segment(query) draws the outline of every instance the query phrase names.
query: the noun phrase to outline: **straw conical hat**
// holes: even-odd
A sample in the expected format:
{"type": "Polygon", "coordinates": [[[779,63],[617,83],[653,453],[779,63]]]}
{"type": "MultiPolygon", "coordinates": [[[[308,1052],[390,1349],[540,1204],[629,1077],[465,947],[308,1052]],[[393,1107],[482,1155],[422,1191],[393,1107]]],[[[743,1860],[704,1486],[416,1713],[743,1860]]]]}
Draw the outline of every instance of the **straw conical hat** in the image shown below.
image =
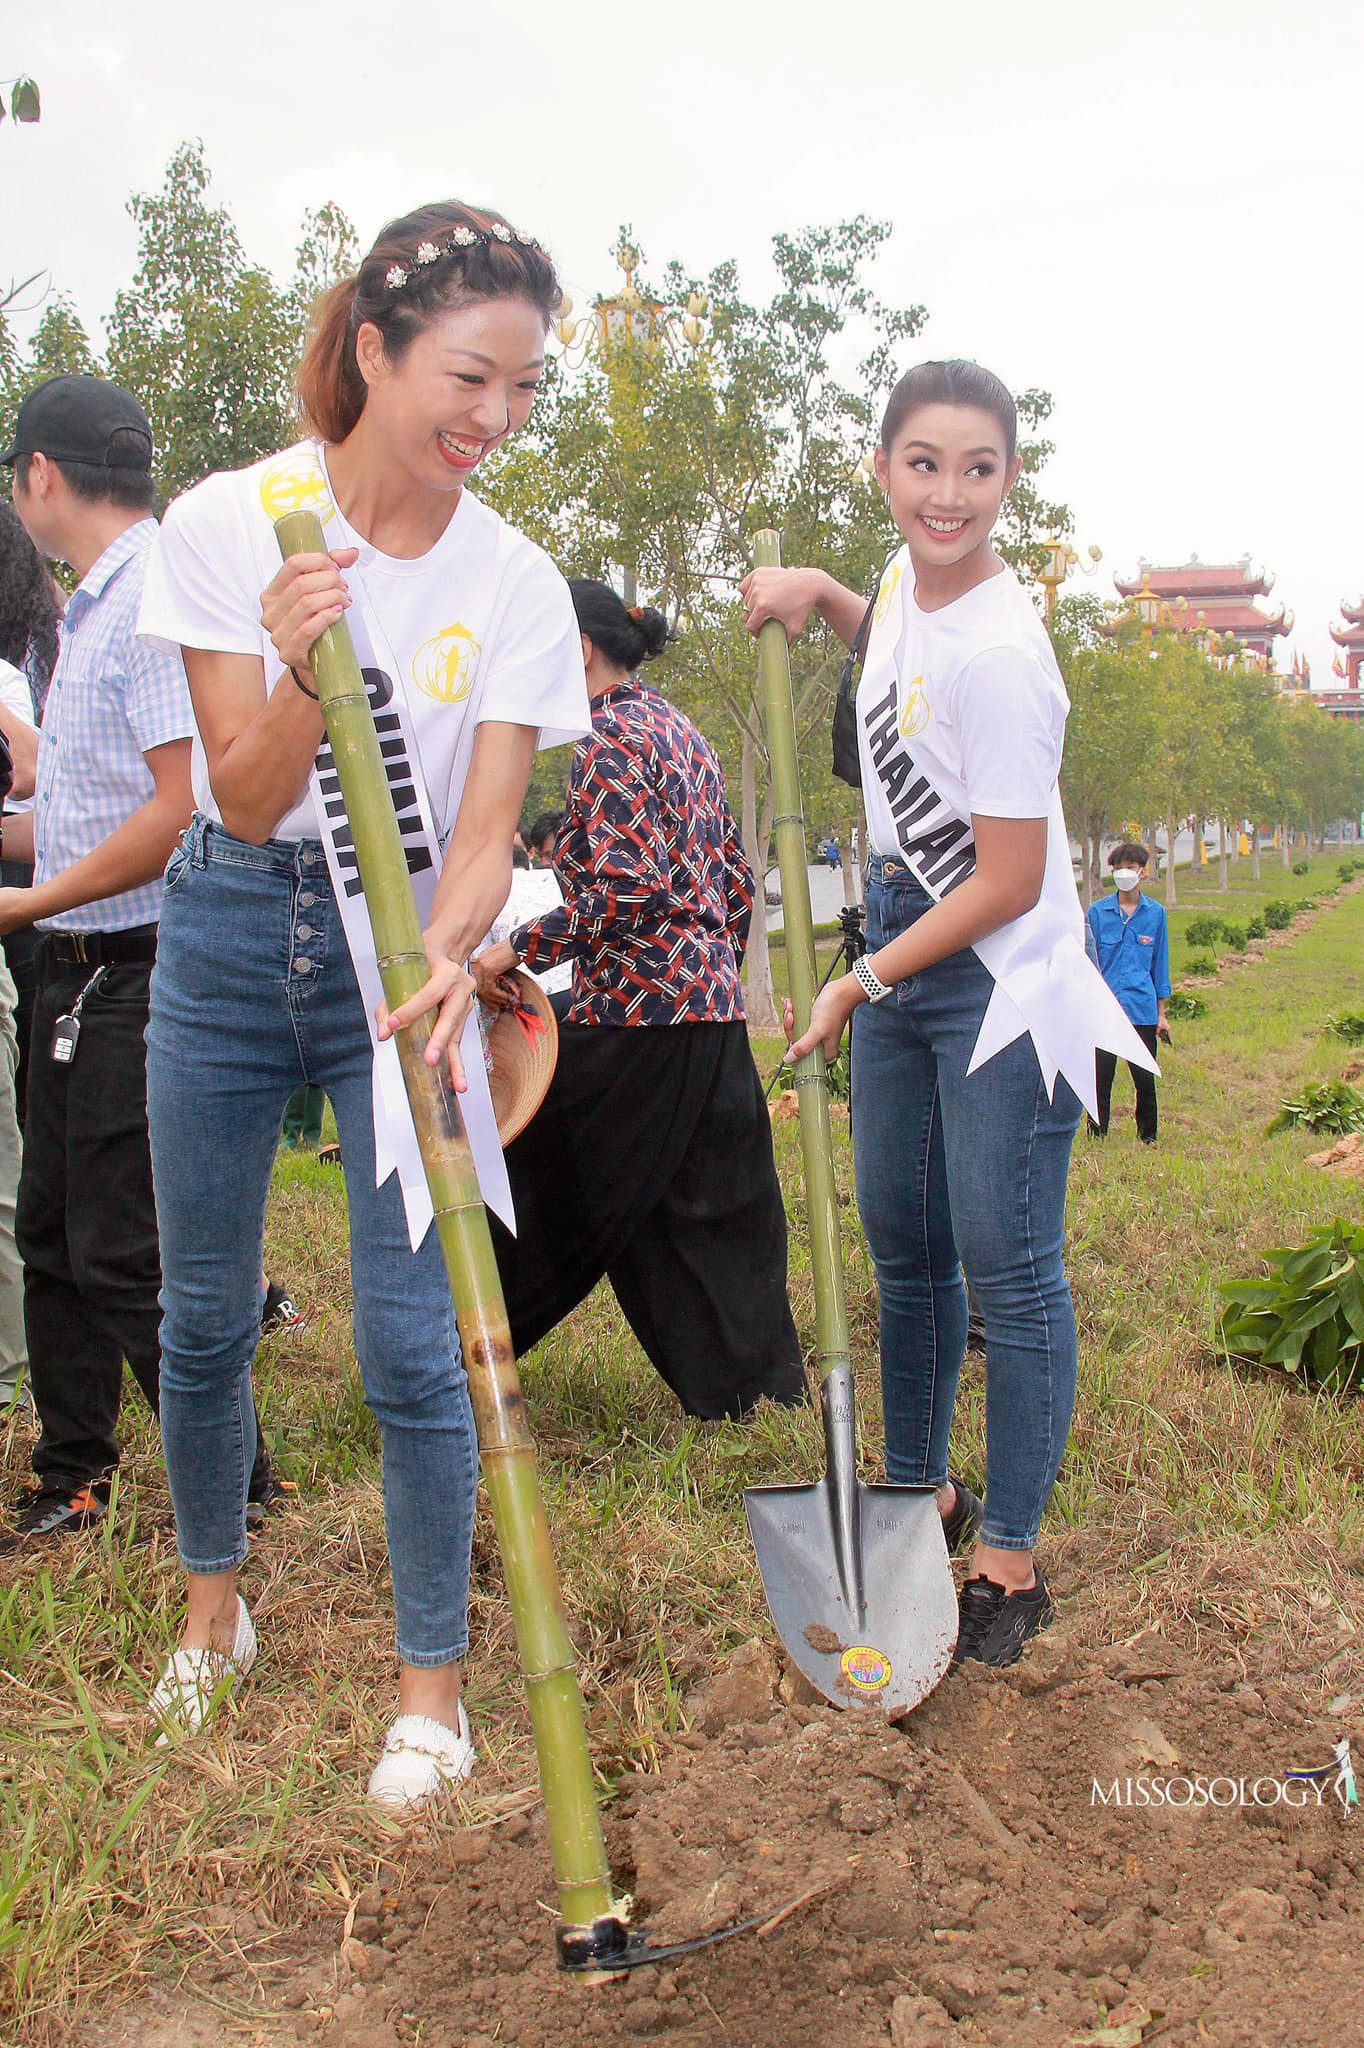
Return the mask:
{"type": "Polygon", "coordinates": [[[487,1024],[486,1039],[491,1059],[489,1085],[499,1133],[504,1148],[525,1128],[544,1100],[555,1067],[558,1043],[557,1022],[548,998],[538,983],[522,969],[509,976],[518,985],[518,1007],[485,1013],[487,1024]]]}

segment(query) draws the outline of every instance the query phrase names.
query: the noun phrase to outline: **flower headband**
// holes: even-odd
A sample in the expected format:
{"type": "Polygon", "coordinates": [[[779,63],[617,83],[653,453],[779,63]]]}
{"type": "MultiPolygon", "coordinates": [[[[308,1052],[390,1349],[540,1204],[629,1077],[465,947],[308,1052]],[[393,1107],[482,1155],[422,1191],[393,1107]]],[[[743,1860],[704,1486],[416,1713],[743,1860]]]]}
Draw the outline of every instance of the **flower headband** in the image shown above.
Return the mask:
{"type": "Polygon", "coordinates": [[[418,245],[413,263],[406,267],[399,263],[392,264],[385,274],[385,284],[389,290],[395,292],[404,288],[420,269],[435,263],[443,255],[457,256],[480,243],[489,246],[496,242],[506,246],[516,242],[525,247],[538,250],[541,246],[535,238],[500,221],[494,221],[487,230],[464,224],[455,226],[442,244],[427,239],[418,245]]]}

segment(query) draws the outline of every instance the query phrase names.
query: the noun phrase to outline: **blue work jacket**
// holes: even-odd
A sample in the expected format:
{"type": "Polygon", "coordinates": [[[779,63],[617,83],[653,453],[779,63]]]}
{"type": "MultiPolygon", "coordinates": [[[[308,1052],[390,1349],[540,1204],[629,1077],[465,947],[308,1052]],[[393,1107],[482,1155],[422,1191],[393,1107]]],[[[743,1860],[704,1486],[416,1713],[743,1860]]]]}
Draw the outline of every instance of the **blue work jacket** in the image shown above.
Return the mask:
{"type": "Polygon", "coordinates": [[[1143,893],[1130,917],[1123,915],[1116,892],[1095,901],[1087,914],[1098,950],[1098,964],[1104,979],[1132,1024],[1153,1025],[1157,1022],[1157,1001],[1167,998],[1170,992],[1167,922],[1163,907],[1143,893]]]}

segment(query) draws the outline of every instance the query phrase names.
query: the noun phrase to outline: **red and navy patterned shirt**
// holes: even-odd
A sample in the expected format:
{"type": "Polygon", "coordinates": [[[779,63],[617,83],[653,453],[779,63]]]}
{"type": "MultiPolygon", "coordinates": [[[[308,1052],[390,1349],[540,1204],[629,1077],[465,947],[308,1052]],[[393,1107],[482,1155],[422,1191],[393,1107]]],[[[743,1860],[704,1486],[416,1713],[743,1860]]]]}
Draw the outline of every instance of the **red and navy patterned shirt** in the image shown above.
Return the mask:
{"type": "Polygon", "coordinates": [[[592,703],[592,732],[575,746],[563,824],[555,841],[554,866],[564,892],[565,903],[512,933],[510,940],[528,967],[540,971],[568,957],[575,963],[570,1021],[583,1024],[656,1026],[697,1021],[737,1021],[745,1016],[739,972],[755,894],[753,877],[726,799],[723,773],[710,745],[686,716],[657,692],[629,676],[592,703]]]}

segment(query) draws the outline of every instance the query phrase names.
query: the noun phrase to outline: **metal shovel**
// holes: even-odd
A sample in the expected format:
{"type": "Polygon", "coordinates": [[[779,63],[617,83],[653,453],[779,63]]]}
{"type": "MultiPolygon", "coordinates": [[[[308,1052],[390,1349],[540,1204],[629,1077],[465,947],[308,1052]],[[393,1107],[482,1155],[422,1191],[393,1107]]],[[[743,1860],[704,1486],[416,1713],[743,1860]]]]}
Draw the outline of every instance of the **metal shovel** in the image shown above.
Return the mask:
{"type": "MultiPolygon", "coordinates": [[[[866,1485],[858,1478],[855,1413],[825,1060],[818,1046],[795,1067],[813,1268],[827,1471],[817,1485],[748,1487],[745,1502],[766,1599],[782,1644],[810,1683],[835,1706],[873,1706],[892,1719],[910,1710],[931,1691],[948,1669],[958,1630],[957,1602],[933,1486],[866,1485]]],[[[758,637],[792,1000],[798,1035],[808,1026],[815,989],[814,943],[789,665],[784,629],[770,620],[758,637]]],[[[755,535],[755,561],[759,567],[780,566],[780,537],[769,529],[755,535]]]]}

